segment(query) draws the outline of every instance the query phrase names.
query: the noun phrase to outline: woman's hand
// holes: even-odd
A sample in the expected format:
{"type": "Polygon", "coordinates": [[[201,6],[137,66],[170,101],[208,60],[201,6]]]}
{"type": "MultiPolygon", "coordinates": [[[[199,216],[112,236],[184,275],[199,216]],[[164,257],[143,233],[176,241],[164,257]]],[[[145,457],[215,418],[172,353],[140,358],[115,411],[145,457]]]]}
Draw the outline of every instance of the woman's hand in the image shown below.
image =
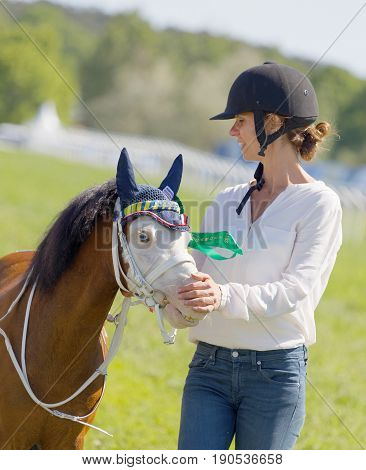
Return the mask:
{"type": "Polygon", "coordinates": [[[197,281],[189,284],[188,284],[178,289],[178,298],[184,301],[184,305],[191,307],[195,311],[203,313],[208,313],[218,309],[221,303],[221,290],[219,286],[208,274],[198,272],[190,276],[197,281]]]}

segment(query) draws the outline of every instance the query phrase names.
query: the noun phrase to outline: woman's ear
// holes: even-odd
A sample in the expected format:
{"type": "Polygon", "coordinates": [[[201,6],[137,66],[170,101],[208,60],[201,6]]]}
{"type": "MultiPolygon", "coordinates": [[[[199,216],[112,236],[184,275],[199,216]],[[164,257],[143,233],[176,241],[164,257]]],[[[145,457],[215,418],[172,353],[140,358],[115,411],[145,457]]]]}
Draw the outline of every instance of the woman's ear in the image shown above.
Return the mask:
{"type": "Polygon", "coordinates": [[[275,132],[281,128],[284,123],[284,119],[280,116],[274,113],[268,113],[265,117],[265,130],[267,135],[269,135],[275,132]]]}

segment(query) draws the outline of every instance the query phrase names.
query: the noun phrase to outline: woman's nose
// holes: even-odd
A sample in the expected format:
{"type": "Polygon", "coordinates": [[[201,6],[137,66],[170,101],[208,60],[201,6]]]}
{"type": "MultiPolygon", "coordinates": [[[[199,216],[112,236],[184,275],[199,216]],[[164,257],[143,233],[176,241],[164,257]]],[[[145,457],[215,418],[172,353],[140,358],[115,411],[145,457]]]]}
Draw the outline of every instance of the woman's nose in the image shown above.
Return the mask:
{"type": "Polygon", "coordinates": [[[231,128],[229,132],[230,136],[236,136],[238,133],[238,131],[236,123],[234,123],[234,124],[231,128]]]}

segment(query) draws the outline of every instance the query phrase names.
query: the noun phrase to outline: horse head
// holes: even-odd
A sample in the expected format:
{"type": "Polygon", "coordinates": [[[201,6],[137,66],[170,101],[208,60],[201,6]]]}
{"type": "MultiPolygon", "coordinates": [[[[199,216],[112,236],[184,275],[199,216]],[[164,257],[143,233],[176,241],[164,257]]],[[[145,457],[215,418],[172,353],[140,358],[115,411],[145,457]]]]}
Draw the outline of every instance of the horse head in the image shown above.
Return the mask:
{"type": "Polygon", "coordinates": [[[158,188],[149,185],[137,184],[132,164],[126,149],[123,149],[119,159],[116,178],[120,209],[119,217],[122,229],[127,241],[129,248],[121,251],[123,266],[127,267],[126,278],[127,287],[131,293],[141,295],[136,289],[135,270],[137,266],[144,279],[148,280],[155,293],[154,298],[157,303],[171,313],[173,305],[175,314],[180,313],[187,321],[182,323],[182,326],[192,326],[205,316],[184,305],[182,301],[178,299],[177,288],[190,280],[191,273],[198,272],[193,258],[188,252],[188,244],[191,238],[190,233],[190,227],[182,204],[177,195],[181,181],[183,169],[183,160],[181,154],[175,159],[167,175],[158,188]]]}

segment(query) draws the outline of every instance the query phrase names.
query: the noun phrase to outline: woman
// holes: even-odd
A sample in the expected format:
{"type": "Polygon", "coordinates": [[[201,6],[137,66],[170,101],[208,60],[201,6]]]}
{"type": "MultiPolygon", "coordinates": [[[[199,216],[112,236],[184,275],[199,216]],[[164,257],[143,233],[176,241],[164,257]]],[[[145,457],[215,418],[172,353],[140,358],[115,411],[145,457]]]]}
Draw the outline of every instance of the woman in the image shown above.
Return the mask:
{"type": "MultiPolygon", "coordinates": [[[[215,261],[200,253],[195,255],[199,271],[190,283],[179,290],[181,300],[202,314],[203,320],[189,330],[189,339],[197,345],[184,388],[178,449],[228,449],[234,436],[236,449],[292,449],[304,424],[305,414],[305,389],[308,346],[316,342],[314,312],[326,287],[342,241],[342,211],[338,195],[321,181],[314,180],[301,168],[300,157],[307,161],[312,159],[321,141],[331,131],[328,123],[313,124],[319,115],[315,92],[309,80],[294,68],[270,62],[242,72],[231,87],[226,110],[211,119],[236,119],[229,134],[237,139],[246,160],[259,161],[254,180],[247,184],[226,188],[206,211],[200,231],[229,230],[245,253],[227,261],[215,261]]],[[[181,327],[187,324],[183,321],[175,325],[181,327]]]]}

